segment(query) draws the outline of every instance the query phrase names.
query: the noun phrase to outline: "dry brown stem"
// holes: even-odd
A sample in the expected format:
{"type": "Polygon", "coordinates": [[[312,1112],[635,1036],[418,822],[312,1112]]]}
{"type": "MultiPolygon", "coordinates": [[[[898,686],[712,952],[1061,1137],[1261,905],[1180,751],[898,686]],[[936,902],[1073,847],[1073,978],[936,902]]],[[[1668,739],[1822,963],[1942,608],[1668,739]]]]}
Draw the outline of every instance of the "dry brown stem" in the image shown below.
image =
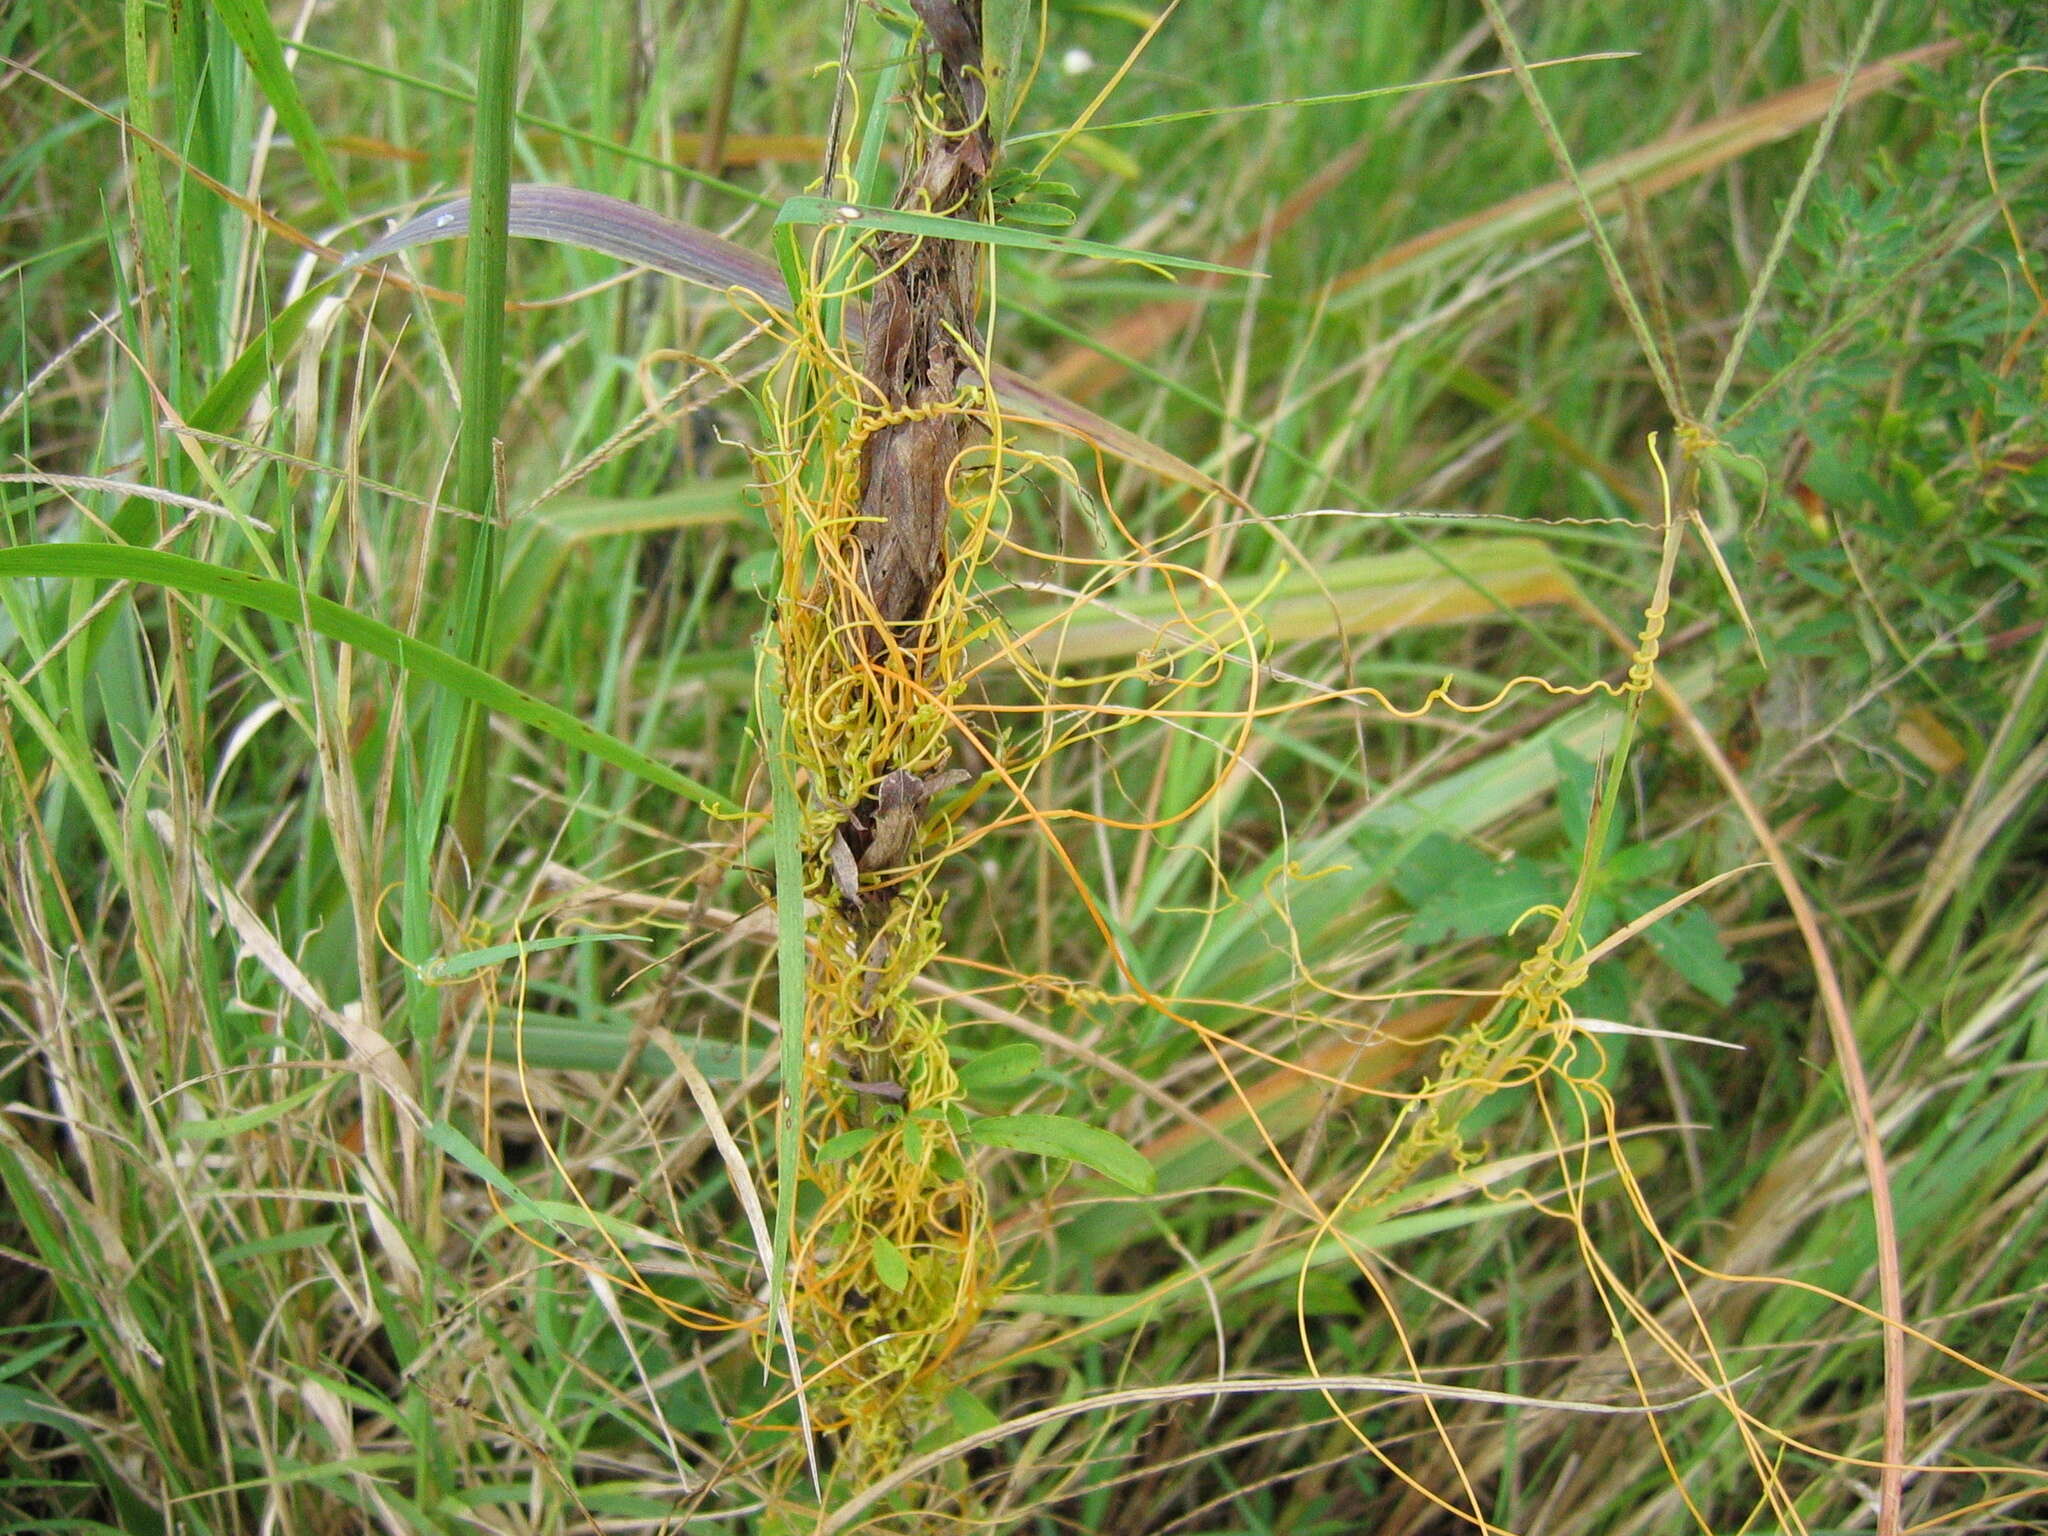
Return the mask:
{"type": "MultiPolygon", "coordinates": [[[[863,455],[864,484],[858,524],[863,586],[878,619],[900,635],[923,619],[931,595],[945,574],[952,467],[980,430],[972,416],[953,407],[965,378],[979,375],[976,311],[980,249],[971,243],[884,233],[870,247],[881,271],[869,312],[863,372],[890,421],[867,437],[863,455]]],[[[951,215],[969,213],[990,171],[994,150],[987,131],[979,0],[913,0],[934,57],[925,106],[937,115],[896,201],[898,208],[951,215]]],[[[870,634],[870,653],[883,651],[882,635],[870,634]]]]}

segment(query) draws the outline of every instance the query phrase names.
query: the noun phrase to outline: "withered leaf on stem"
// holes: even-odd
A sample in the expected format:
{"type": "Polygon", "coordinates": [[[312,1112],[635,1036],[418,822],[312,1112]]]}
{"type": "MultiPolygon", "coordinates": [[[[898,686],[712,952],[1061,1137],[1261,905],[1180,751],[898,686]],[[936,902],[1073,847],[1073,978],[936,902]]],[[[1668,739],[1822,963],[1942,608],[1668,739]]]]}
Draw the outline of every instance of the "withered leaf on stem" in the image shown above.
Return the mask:
{"type": "MultiPolygon", "coordinates": [[[[883,625],[903,637],[920,621],[946,571],[951,469],[980,428],[965,412],[942,411],[881,427],[865,441],[858,539],[865,591],[883,625]]],[[[955,398],[980,346],[975,313],[980,249],[967,242],[881,233],[869,248],[882,273],[869,308],[863,371],[889,414],[941,406],[955,398]]],[[[930,53],[925,73],[940,130],[926,135],[895,203],[900,208],[966,217],[989,173],[994,148],[986,131],[979,0],[913,0],[930,53]]],[[[886,648],[885,636],[870,631],[867,644],[872,655],[886,648]]]]}

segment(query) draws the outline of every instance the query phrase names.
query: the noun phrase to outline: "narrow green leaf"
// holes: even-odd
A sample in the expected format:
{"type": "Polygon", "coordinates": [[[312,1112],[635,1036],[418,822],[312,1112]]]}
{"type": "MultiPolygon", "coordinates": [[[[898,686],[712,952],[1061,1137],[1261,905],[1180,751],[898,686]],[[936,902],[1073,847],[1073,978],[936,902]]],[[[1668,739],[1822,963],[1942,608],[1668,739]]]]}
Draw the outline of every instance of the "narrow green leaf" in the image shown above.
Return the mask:
{"type": "Polygon", "coordinates": [[[745,811],[717,791],[681,774],[621,740],[428,643],[326,599],[279,582],[161,551],[121,545],[43,544],[0,550],[0,577],[50,576],[147,582],[191,594],[216,597],[303,626],[393,664],[491,710],[506,715],[721,816],[738,817],[745,811]]]}
{"type": "Polygon", "coordinates": [[[252,1259],[272,1256],[283,1253],[323,1247],[342,1230],[341,1223],[329,1222],[291,1230],[248,1242],[230,1245],[215,1251],[211,1258],[215,1266],[223,1268],[252,1259]]]}
{"type": "MultiPolygon", "coordinates": [[[[1097,134],[1138,128],[1273,111],[1285,108],[1343,104],[1476,83],[1514,73],[1504,67],[1457,75],[1328,94],[1184,110],[1134,119],[1090,124],[1090,131],[1097,134]]],[[[1531,70],[1570,64],[1625,60],[1639,57],[1635,51],[1610,51],[1557,59],[1532,61],[1531,70]]],[[[1045,130],[1016,136],[1010,143],[1021,144],[1060,137],[1063,130],[1045,130]]]]}
{"type": "Polygon", "coordinates": [[[957,1074],[961,1091],[970,1095],[1015,1083],[1037,1071],[1043,1063],[1043,1052],[1036,1043],[1019,1040],[967,1058],[958,1065],[957,1074]]]}
{"type": "MultiPolygon", "coordinates": [[[[662,1247],[674,1244],[648,1229],[573,1202],[534,1198],[525,1193],[468,1138],[445,1121],[432,1121],[422,1128],[427,1140],[502,1196],[508,1207],[496,1220],[509,1224],[523,1219],[539,1222],[558,1232],[586,1229],[601,1231],[620,1243],[662,1247]]],[[[479,1236],[480,1241],[496,1228],[488,1223],[479,1236]]]]}
{"type": "Polygon", "coordinates": [[[977,1119],[970,1124],[971,1135],[985,1146],[1021,1151],[1082,1164],[1139,1194],[1151,1194],[1156,1187],[1156,1171],[1142,1153],[1129,1142],[1111,1132],[1063,1115],[1027,1114],[977,1119]]]}
{"type": "MultiPolygon", "coordinates": [[[[502,509],[498,500],[498,443],[506,367],[505,338],[511,138],[522,13],[522,0],[487,0],[481,8],[481,49],[472,154],[472,228],[465,269],[460,419],[455,479],[455,503],[478,516],[453,524],[453,601],[443,604],[442,640],[458,659],[478,667],[488,661],[503,560],[502,509]]],[[[474,861],[481,851],[490,778],[486,771],[488,742],[473,704],[459,704],[443,695],[429,712],[426,787],[413,824],[438,829],[445,806],[452,812],[453,830],[466,856],[474,861]]],[[[420,856],[428,841],[422,836],[413,845],[406,888],[406,932],[409,942],[424,930],[422,903],[434,899],[431,877],[420,856]]]]}
{"type": "Polygon", "coordinates": [[[421,1129],[428,1141],[490,1187],[527,1217],[549,1225],[554,1224],[540,1205],[519,1188],[471,1141],[458,1130],[444,1121],[431,1121],[421,1129]]]}
{"type": "MultiPolygon", "coordinates": [[[[727,477],[681,486],[651,496],[614,498],[566,497],[514,515],[517,527],[500,583],[493,657],[502,661],[530,632],[559,590],[559,580],[572,552],[593,540],[663,531],[710,528],[736,522],[750,515],[745,497],[752,477],[727,477]]],[[[752,676],[750,656],[745,676],[752,676]]]]}
{"type": "MultiPolygon", "coordinates": [[[[140,227],[143,274],[162,291],[168,289],[177,269],[171,230],[169,202],[155,166],[139,155],[130,168],[130,188],[140,227]]],[[[151,76],[148,31],[143,0],[126,0],[123,9],[123,42],[129,118],[141,134],[160,139],[155,86],[151,76]]]]}
{"type": "MultiPolygon", "coordinates": [[[[481,1058],[488,1054],[502,1061],[517,1054],[529,1069],[614,1074],[632,1060],[633,1070],[658,1081],[673,1075],[674,1066],[662,1046],[644,1042],[639,1032],[627,1024],[544,1022],[530,1019],[514,1029],[502,1026],[492,1031],[471,1031],[467,1037],[469,1055],[481,1058]]],[[[746,1079],[757,1068],[761,1051],[726,1042],[699,1038],[680,1043],[707,1081],[736,1082],[746,1079]]]]}
{"type": "Polygon", "coordinates": [[[1005,617],[1040,664],[1062,669],[1151,649],[1168,652],[1201,636],[1233,635],[1233,610],[1253,609],[1269,644],[1279,645],[1312,638],[1388,633],[1416,625],[1464,622],[1529,607],[1555,604],[1585,610],[1588,601],[1554,552],[1529,537],[1459,537],[1414,549],[1352,557],[1289,573],[1276,582],[1264,571],[1233,577],[1224,582],[1222,595],[1191,603],[1185,593],[1172,589],[1116,593],[1113,603],[1078,605],[1069,599],[1018,605],[1005,617]]]}
{"type": "Polygon", "coordinates": [[[173,1127],[173,1138],[188,1141],[220,1141],[244,1134],[282,1117],[311,1100],[331,1085],[331,1081],[323,1078],[277,1100],[240,1114],[178,1123],[173,1127]]]}
{"type": "MultiPolygon", "coordinates": [[[[527,1199],[523,1203],[532,1213],[558,1231],[584,1229],[602,1232],[622,1245],[662,1248],[675,1246],[673,1242],[652,1229],[623,1220],[605,1211],[586,1207],[575,1202],[546,1199],[527,1199]]],[[[496,1224],[488,1223],[477,1233],[479,1242],[496,1230],[496,1224]]],[[[496,1219],[509,1226],[514,1217],[508,1212],[496,1219]]]]}
{"type": "Polygon", "coordinates": [[[957,1431],[964,1436],[995,1428],[1001,1421],[982,1399],[964,1387],[955,1387],[947,1393],[945,1401],[948,1412],[957,1431]]]}
{"type": "Polygon", "coordinates": [[[292,140],[336,215],[346,215],[346,200],[320,136],[300,96],[267,7],[259,0],[213,0],[213,7],[248,64],[252,75],[277,115],[278,122],[292,140]]]}
{"type": "MultiPolygon", "coordinates": [[[[121,859],[125,845],[118,819],[87,745],[65,731],[40,705],[30,690],[18,681],[4,666],[0,666],[0,698],[23,719],[64,775],[109,856],[121,859]]],[[[5,574],[8,555],[16,552],[0,550],[0,574],[5,574]]]]}
{"type": "Polygon", "coordinates": [[[435,982],[457,980],[497,966],[508,960],[528,954],[572,946],[624,941],[626,935],[592,933],[554,936],[540,939],[507,942],[434,959],[419,967],[419,973],[423,979],[435,982]]]}
{"type": "Polygon", "coordinates": [[[34,1424],[55,1430],[68,1436],[77,1436],[86,1428],[85,1424],[56,1403],[36,1396],[20,1388],[9,1385],[0,1385],[0,1425],[34,1424]]]}
{"type": "Polygon", "coordinates": [[[1144,251],[1080,239],[926,213],[854,204],[811,196],[795,196],[786,200],[777,216],[777,224],[798,224],[828,227],[878,229],[917,236],[962,241],[1102,260],[1129,262],[1153,268],[1192,270],[1253,279],[1265,275],[1255,271],[1178,256],[1144,251]]]}
{"type": "Polygon", "coordinates": [[[885,168],[883,157],[890,114],[888,107],[896,98],[908,53],[897,53],[880,71],[868,96],[868,106],[862,126],[861,138],[852,171],[857,195],[870,201],[880,201],[888,195],[884,180],[885,168]]]}
{"type": "Polygon", "coordinates": [[[789,766],[779,653],[764,647],[756,681],[757,746],[770,780],[778,932],[777,945],[779,1039],[778,1051],[777,1185],[770,1293],[773,1311],[783,1314],[795,1219],[804,1077],[803,1038],[807,999],[804,893],[800,839],[801,809],[789,766]]]}
{"type": "Polygon", "coordinates": [[[1068,227],[1075,222],[1077,215],[1073,209],[1058,203],[1033,201],[1012,203],[1002,210],[1002,219],[1005,224],[1024,224],[1056,229],[1068,227]]]}
{"type": "MultiPolygon", "coordinates": [[[[279,312],[249,343],[186,415],[187,424],[200,431],[227,433],[240,424],[261,389],[273,378],[275,369],[298,343],[318,306],[330,298],[319,284],[279,312]]],[[[155,504],[145,497],[129,497],[116,511],[108,524],[114,540],[130,543],[147,542],[155,504]]]]}
{"type": "Polygon", "coordinates": [[[878,1130],[872,1127],[858,1127],[833,1136],[819,1146],[815,1154],[815,1162],[830,1163],[840,1161],[852,1156],[875,1141],[879,1134],[878,1130]]]}

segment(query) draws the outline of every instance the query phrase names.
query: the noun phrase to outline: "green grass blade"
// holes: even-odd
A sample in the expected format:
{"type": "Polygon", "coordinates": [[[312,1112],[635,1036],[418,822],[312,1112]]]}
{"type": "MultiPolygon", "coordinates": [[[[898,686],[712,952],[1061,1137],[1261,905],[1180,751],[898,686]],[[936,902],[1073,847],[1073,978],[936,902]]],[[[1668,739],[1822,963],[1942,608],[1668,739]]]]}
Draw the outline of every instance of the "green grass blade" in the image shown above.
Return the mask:
{"type": "MultiPolygon", "coordinates": [[[[497,485],[498,434],[502,412],[512,114],[522,10],[521,0],[494,0],[486,9],[474,137],[472,219],[466,267],[461,378],[462,410],[456,471],[456,504],[478,514],[476,522],[456,524],[454,603],[443,624],[454,654],[468,664],[482,664],[492,630],[502,554],[497,485]]],[[[481,847],[484,810],[483,738],[467,705],[449,712],[436,709],[430,729],[428,823],[439,817],[436,777],[446,750],[454,776],[452,785],[458,836],[473,859],[481,847]]]]}
{"type": "Polygon", "coordinates": [[[778,929],[779,1097],[781,1110],[777,1138],[777,1178],[771,1292],[778,1313],[786,1304],[785,1284],[794,1225],[802,1104],[804,1018],[807,1006],[806,983],[805,907],[800,843],[801,814],[787,762],[779,664],[774,652],[766,652],[756,687],[757,716],[763,727],[759,747],[770,778],[778,929]]]}
{"type": "MultiPolygon", "coordinates": [[[[776,207],[776,199],[670,158],[650,154],[563,121],[524,108],[515,112],[515,121],[526,129],[559,137],[568,142],[646,169],[699,184],[725,195],[764,207],[776,207]]],[[[477,95],[459,86],[433,80],[355,55],[306,42],[295,45],[302,54],[397,85],[433,98],[462,105],[474,105],[477,95]]]]}
{"type": "MultiPolygon", "coordinates": [[[[1327,94],[1185,110],[1113,122],[1092,124],[1090,132],[1100,133],[1267,112],[1292,107],[1309,107],[1346,104],[1480,82],[1514,73],[1510,68],[1497,68],[1451,76],[1327,94]]],[[[1637,58],[1636,51],[1608,51],[1530,62],[1531,71],[1571,64],[1637,58]]],[[[1065,130],[1051,129],[1016,135],[1005,142],[1015,145],[1058,138],[1065,130]]]]}
{"type": "MultiPolygon", "coordinates": [[[[187,425],[200,432],[227,433],[240,423],[259,394],[275,377],[279,367],[300,340],[319,305],[329,300],[323,285],[316,285],[277,314],[247,345],[186,415],[187,425]]],[[[126,499],[109,522],[113,537],[126,543],[148,539],[154,505],[148,498],[137,496],[126,499]]]]}
{"type": "MultiPolygon", "coordinates": [[[[651,1081],[663,1081],[674,1073],[673,1062],[660,1045],[647,1043],[644,1034],[628,1023],[576,1024],[528,1020],[519,1027],[518,1055],[529,1071],[576,1071],[612,1076],[630,1063],[636,1073],[651,1081]]],[[[690,1037],[678,1043],[707,1080],[740,1083],[758,1067],[760,1052],[722,1041],[690,1037]]],[[[471,1032],[466,1041],[470,1056],[481,1058],[487,1054],[502,1062],[513,1052],[502,1030],[471,1032]]]]}
{"type": "MultiPolygon", "coordinates": [[[[1039,38],[1039,7],[1030,0],[988,0],[983,8],[984,52],[983,70],[986,86],[988,115],[992,136],[1002,141],[1029,85],[1024,63],[1027,51],[1039,38]]],[[[889,97],[878,94],[877,99],[885,102],[889,97]]]]}
{"type": "Polygon", "coordinates": [[[245,59],[257,83],[277,115],[278,122],[295,144],[334,213],[345,216],[347,202],[321,137],[300,96],[267,7],[258,0],[213,0],[213,8],[245,59]]]}
{"type": "Polygon", "coordinates": [[[811,196],[796,196],[785,200],[775,222],[850,229],[877,229],[906,234],[1136,264],[1152,268],[1189,270],[1255,279],[1264,273],[1180,256],[1145,251],[1011,226],[990,224],[927,213],[854,204],[811,196]]]}
{"type": "Polygon", "coordinates": [[[717,791],[675,771],[623,741],[443,650],[330,600],[278,582],[166,552],[113,545],[44,544],[0,550],[0,577],[60,577],[148,582],[192,595],[215,597],[302,626],[378,658],[437,685],[478,706],[508,716],[721,816],[738,817],[744,810],[717,791]]]}
{"type": "Polygon", "coordinates": [[[431,960],[419,967],[420,973],[427,980],[441,982],[460,980],[486,970],[493,969],[507,961],[555,949],[595,944],[623,942],[627,936],[615,934],[569,934],[490,945],[431,960]]]}
{"type": "Polygon", "coordinates": [[[1005,617],[1026,651],[1043,665],[1070,667],[1182,644],[1204,650],[1209,636],[1226,649],[1235,633],[1232,608],[1249,613],[1270,643],[1281,644],[1346,635],[1381,635],[1416,626],[1485,620],[1509,610],[1543,606],[1583,609],[1587,600],[1560,559],[1539,539],[1512,537],[1451,538],[1417,549],[1351,557],[1308,571],[1295,571],[1276,582],[1262,571],[1224,581],[1221,598],[1193,602],[1177,592],[1111,593],[1098,602],[1055,601],[1015,607],[1005,617]]]}

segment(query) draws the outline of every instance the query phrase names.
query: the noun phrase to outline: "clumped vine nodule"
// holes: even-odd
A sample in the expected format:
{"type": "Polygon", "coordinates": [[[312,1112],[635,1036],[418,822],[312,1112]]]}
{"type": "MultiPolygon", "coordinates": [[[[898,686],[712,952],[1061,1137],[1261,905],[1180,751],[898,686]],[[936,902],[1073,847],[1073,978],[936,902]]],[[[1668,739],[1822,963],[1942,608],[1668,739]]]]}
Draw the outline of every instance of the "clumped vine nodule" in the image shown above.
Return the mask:
{"type": "MultiPolygon", "coordinates": [[[[805,1209],[792,1256],[791,1310],[823,1368],[815,1389],[861,1458],[885,1462],[897,1452],[938,1369],[976,1321],[998,1280],[985,1200],[958,1147],[964,1123],[942,1015],[909,989],[941,947],[942,899],[933,891],[925,825],[934,796],[954,787],[947,706],[960,690],[969,584],[1000,496],[1001,449],[978,382],[987,377],[976,313],[985,246],[877,231],[851,242],[827,233],[795,311],[793,344],[767,410],[777,436],[766,463],[780,544],[781,591],[774,633],[787,726],[779,750],[803,789],[805,890],[812,903],[804,1028],[802,1178],[816,1205],[805,1209]],[[869,294],[864,355],[857,369],[827,333],[828,317],[856,285],[869,294]]],[[[919,129],[897,205],[916,212],[974,218],[991,165],[978,0],[920,0],[919,129]]]]}

